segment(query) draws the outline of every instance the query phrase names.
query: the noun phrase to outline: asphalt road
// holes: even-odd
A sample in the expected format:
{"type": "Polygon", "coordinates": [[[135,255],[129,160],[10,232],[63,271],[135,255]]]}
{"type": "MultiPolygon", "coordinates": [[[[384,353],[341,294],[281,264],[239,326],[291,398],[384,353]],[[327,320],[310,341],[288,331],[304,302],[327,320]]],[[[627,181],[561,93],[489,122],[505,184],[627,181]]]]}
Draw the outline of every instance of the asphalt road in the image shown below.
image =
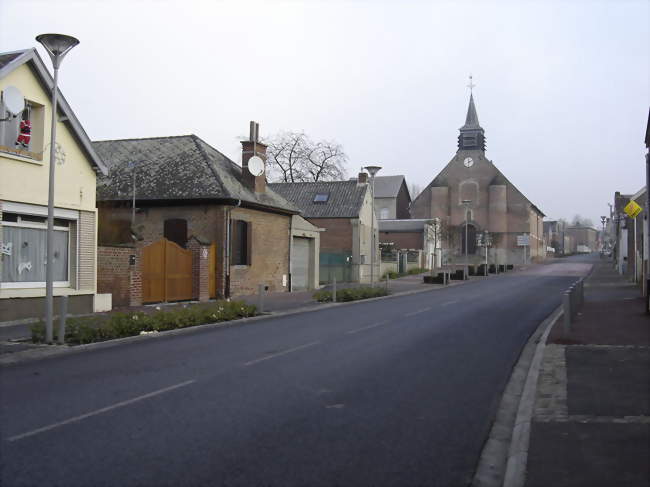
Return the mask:
{"type": "Polygon", "coordinates": [[[7,367],[0,370],[0,482],[1,486],[193,485],[403,485],[466,486],[470,481],[511,369],[531,332],[560,304],[560,294],[584,268],[565,262],[440,290],[271,319],[239,327],[209,330],[7,367]]]}

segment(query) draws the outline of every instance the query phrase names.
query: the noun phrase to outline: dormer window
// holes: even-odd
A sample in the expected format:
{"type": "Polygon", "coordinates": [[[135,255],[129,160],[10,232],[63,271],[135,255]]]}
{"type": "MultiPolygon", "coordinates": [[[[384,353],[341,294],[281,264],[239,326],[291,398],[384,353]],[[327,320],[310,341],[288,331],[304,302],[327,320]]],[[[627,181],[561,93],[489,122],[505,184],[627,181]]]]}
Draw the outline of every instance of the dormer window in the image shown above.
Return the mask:
{"type": "Polygon", "coordinates": [[[313,203],[318,203],[322,204],[327,203],[330,194],[328,193],[318,193],[314,196],[313,203]]]}

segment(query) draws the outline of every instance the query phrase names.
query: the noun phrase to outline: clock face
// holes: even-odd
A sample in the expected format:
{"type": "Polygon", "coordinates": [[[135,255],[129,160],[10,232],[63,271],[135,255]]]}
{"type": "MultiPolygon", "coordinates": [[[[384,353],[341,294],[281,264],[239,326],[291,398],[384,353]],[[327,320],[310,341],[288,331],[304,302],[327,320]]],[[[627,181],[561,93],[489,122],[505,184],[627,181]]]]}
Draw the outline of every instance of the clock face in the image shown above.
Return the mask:
{"type": "Polygon", "coordinates": [[[464,165],[469,168],[470,167],[475,163],[471,157],[468,157],[464,159],[464,165]]]}

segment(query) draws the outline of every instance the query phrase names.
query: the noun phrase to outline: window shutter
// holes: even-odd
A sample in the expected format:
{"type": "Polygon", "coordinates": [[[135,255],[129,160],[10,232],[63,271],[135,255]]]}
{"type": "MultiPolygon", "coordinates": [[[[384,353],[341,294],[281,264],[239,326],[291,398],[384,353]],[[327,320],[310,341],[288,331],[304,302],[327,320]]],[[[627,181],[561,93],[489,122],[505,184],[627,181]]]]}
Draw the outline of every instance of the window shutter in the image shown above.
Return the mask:
{"type": "Polygon", "coordinates": [[[250,266],[252,263],[252,222],[247,222],[246,229],[247,234],[246,235],[246,264],[250,266]]]}
{"type": "Polygon", "coordinates": [[[230,233],[231,237],[230,248],[230,265],[239,265],[239,220],[231,220],[231,224],[230,233]]]}

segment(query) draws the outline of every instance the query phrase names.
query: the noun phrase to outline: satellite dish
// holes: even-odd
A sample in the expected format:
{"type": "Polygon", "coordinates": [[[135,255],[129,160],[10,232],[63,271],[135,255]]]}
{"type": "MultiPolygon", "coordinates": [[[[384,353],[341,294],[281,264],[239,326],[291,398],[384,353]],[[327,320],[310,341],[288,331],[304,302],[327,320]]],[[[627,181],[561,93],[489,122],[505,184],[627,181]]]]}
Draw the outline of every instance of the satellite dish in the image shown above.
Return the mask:
{"type": "Polygon", "coordinates": [[[249,159],[248,164],[248,169],[250,173],[254,176],[261,176],[264,172],[264,162],[259,156],[254,156],[249,159]]]}
{"type": "Polygon", "coordinates": [[[17,115],[21,113],[25,108],[25,100],[22,94],[19,89],[13,86],[7,86],[3,91],[3,96],[2,96],[5,108],[9,113],[13,115],[17,115]]]}

